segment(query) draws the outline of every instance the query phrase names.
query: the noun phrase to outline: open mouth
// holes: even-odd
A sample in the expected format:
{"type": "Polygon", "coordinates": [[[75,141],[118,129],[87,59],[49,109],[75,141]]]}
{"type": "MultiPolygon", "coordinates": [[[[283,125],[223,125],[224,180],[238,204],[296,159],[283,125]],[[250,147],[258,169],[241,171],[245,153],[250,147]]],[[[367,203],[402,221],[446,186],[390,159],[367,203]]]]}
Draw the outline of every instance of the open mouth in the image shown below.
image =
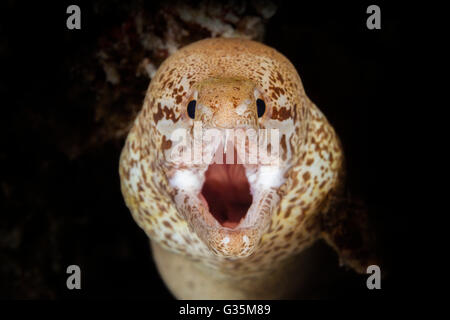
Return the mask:
{"type": "Polygon", "coordinates": [[[208,165],[189,168],[184,168],[172,171],[169,180],[170,185],[175,189],[174,199],[181,213],[187,221],[190,227],[214,253],[225,256],[243,257],[250,255],[259,242],[262,233],[268,228],[274,208],[280,201],[280,196],[277,191],[283,181],[283,172],[280,167],[273,166],[248,164],[242,161],[238,161],[238,153],[234,148],[234,161],[226,161],[226,151],[219,147],[215,152],[215,160],[222,158],[222,161],[214,161],[208,165]]]}
{"type": "Polygon", "coordinates": [[[201,194],[211,214],[223,227],[234,228],[245,218],[246,214],[252,203],[253,198],[250,192],[250,186],[245,173],[245,167],[241,164],[210,164],[205,174],[205,180],[201,192],[201,194]]]}

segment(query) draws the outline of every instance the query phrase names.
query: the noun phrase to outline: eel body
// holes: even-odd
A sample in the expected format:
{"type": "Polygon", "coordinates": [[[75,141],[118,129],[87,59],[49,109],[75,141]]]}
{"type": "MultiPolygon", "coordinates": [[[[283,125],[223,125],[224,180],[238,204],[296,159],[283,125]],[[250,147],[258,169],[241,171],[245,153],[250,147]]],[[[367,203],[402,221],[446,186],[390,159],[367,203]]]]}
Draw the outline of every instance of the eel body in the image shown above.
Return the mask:
{"type": "MultiPolygon", "coordinates": [[[[319,238],[323,238],[339,252],[339,244],[334,243],[333,233],[325,228],[324,218],[339,206],[344,184],[344,157],[338,136],[318,107],[306,96],[301,80],[295,68],[288,59],[274,49],[253,40],[214,38],[199,41],[182,48],[163,62],[150,83],[143,106],[130,131],[120,158],[121,189],[126,203],[137,223],[150,238],[153,255],[162,278],[177,299],[254,299],[291,298],[301,285],[300,268],[297,258],[301,252],[319,238]],[[256,140],[258,145],[256,159],[249,156],[256,140]]],[[[358,263],[350,264],[356,269],[362,270],[358,263]]]]}

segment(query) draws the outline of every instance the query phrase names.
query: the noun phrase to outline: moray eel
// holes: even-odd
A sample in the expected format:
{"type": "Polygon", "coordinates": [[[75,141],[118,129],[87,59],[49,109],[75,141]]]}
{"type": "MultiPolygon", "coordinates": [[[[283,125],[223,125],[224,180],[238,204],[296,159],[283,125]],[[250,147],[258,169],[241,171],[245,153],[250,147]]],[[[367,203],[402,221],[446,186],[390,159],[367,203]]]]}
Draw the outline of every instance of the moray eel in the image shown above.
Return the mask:
{"type": "MultiPolygon", "coordinates": [[[[121,188],[126,204],[137,223],[149,237],[156,265],[165,283],[177,299],[269,299],[292,298],[299,286],[297,256],[317,239],[324,238],[338,253],[342,253],[331,232],[325,228],[324,218],[337,207],[343,191],[344,175],[344,159],[341,144],[334,130],[320,110],[305,94],[301,80],[295,68],[287,58],[272,48],[257,42],[241,39],[212,38],[199,41],[182,48],[164,61],[154,76],[148,88],[143,106],[130,131],[120,157],[121,188]],[[255,139],[265,146],[253,161],[247,159],[255,139]],[[221,139],[205,138],[205,133],[213,130],[221,139]],[[234,153],[229,162],[225,155],[234,153]],[[272,152],[278,156],[271,158],[272,152]]],[[[353,268],[363,270],[359,264],[353,263],[353,268]]]]}

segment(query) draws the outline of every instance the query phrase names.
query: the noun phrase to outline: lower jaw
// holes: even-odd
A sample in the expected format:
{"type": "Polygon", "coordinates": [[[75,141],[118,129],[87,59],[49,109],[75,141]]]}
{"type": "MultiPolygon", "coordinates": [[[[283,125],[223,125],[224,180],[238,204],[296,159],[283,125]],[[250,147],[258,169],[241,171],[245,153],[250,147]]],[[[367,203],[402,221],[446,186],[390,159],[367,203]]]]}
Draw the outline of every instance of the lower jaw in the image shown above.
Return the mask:
{"type": "Polygon", "coordinates": [[[252,189],[252,200],[247,211],[240,216],[225,220],[218,218],[216,214],[211,213],[208,201],[211,203],[215,199],[206,199],[202,192],[203,188],[197,193],[191,193],[193,190],[180,191],[176,197],[176,201],[190,227],[209,248],[217,255],[231,257],[245,257],[250,255],[255,249],[259,243],[262,235],[267,229],[270,223],[271,217],[275,204],[279,202],[279,197],[274,189],[270,188],[266,190],[256,190],[252,189]],[[186,198],[188,198],[188,204],[186,204],[186,198]]]}
{"type": "Polygon", "coordinates": [[[239,258],[246,257],[252,254],[257,247],[262,236],[269,226],[273,207],[269,206],[261,206],[261,203],[266,203],[266,196],[257,197],[243,219],[238,223],[234,222],[228,223],[219,223],[204,205],[204,200],[200,194],[198,204],[201,215],[194,215],[188,220],[193,230],[210,249],[216,255],[233,258],[239,258]]]}

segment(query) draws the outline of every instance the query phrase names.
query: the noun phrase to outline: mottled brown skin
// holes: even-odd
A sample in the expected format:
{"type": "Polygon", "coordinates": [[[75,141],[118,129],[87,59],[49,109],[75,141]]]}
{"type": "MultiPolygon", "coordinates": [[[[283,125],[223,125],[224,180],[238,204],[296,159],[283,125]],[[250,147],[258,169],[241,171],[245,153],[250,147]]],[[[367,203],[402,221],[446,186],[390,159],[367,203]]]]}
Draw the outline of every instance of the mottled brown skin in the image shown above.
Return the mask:
{"type": "MultiPolygon", "coordinates": [[[[297,255],[319,238],[323,238],[340,253],[342,245],[334,241],[341,225],[335,223],[344,184],[344,158],[338,137],[324,116],[305,94],[299,75],[292,64],[277,51],[260,43],[247,40],[214,38],[200,41],[183,48],[168,58],[160,67],[149,86],[143,106],[129,134],[121,155],[120,164],[121,187],[125,201],[135,220],[151,239],[154,256],[163,279],[177,298],[229,298],[233,299],[274,298],[289,298],[301,285],[295,263],[297,255]],[[279,142],[281,162],[278,166],[284,170],[284,179],[279,187],[270,187],[261,191],[260,207],[255,214],[256,221],[247,228],[223,228],[199,204],[198,199],[171,184],[175,172],[183,169],[192,170],[201,176],[206,167],[171,163],[169,156],[176,146],[169,136],[175,128],[192,129],[194,121],[187,116],[186,105],[194,98],[198,100],[195,121],[201,121],[206,128],[278,128],[281,133],[279,142]],[[258,97],[265,100],[267,110],[260,119],[256,114],[256,101],[258,97]],[[236,112],[237,108],[244,102],[250,106],[243,112],[236,112]]],[[[366,264],[351,256],[347,251],[340,257],[358,271],[363,271],[366,264]]]]}

